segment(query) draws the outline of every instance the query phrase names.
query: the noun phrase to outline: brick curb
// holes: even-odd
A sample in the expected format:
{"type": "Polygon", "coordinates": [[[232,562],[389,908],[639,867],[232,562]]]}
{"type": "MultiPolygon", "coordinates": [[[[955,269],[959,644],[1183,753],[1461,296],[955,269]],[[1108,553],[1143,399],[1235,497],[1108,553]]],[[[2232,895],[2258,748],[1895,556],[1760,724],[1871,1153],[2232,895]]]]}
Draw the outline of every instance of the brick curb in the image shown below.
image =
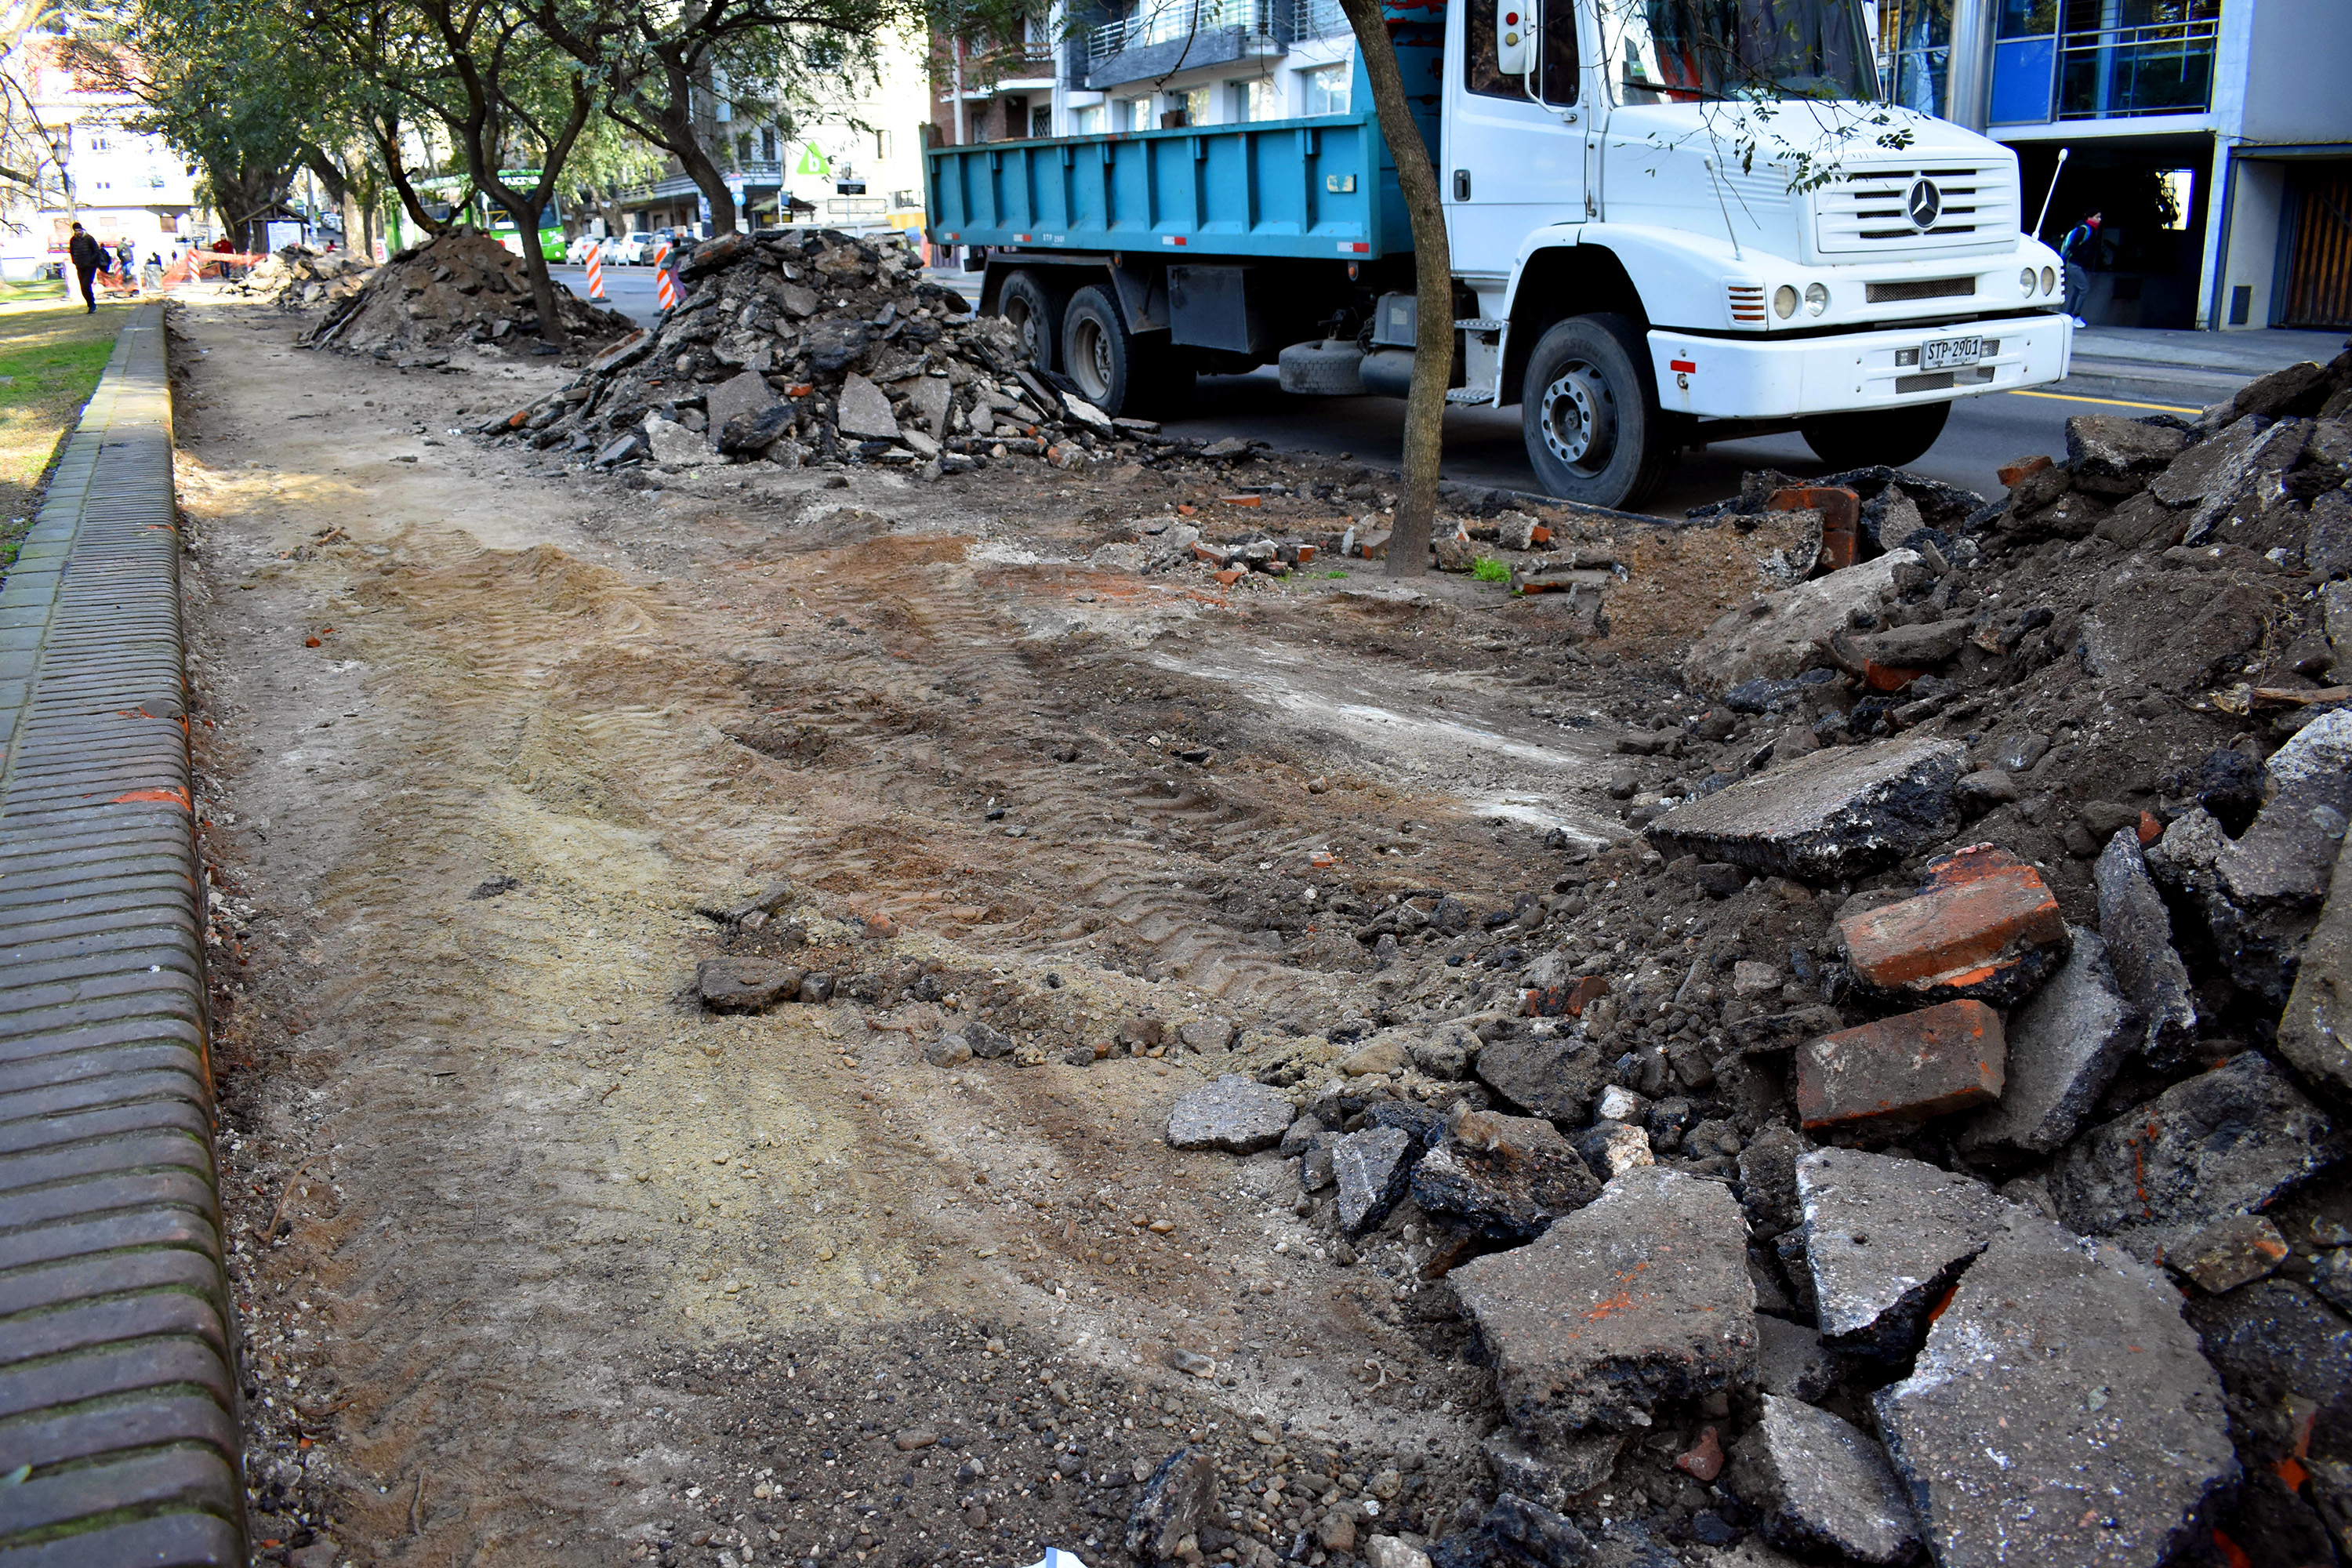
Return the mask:
{"type": "Polygon", "coordinates": [[[166,343],[160,303],[131,311],[0,595],[0,1566],[241,1564],[246,1557],[234,1318],[224,1272],[208,1056],[200,868],[193,836],[166,343]]]}

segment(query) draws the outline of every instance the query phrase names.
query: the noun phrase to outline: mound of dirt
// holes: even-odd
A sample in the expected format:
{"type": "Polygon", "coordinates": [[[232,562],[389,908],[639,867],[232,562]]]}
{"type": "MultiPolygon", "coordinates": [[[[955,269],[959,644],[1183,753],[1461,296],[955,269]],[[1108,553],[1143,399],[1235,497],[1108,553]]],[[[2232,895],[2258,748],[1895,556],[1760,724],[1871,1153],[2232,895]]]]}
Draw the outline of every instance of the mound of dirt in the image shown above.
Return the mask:
{"type": "Polygon", "coordinates": [[[304,309],[320,304],[338,307],[360,293],[374,270],[373,265],[355,254],[318,252],[303,245],[286,247],[255,268],[236,287],[239,292],[264,297],[286,310],[304,309]]]}
{"type": "Polygon", "coordinates": [[[686,296],[657,330],[640,331],[598,356],[570,386],[487,427],[609,468],[646,461],[667,467],[767,460],[793,468],[813,462],[869,461],[929,466],[950,474],[1006,455],[1047,458],[1063,469],[1083,468],[1089,451],[1123,439],[1167,444],[1150,422],[1114,419],[1035,373],[1022,352],[1015,328],[1000,318],[974,319],[961,297],[922,278],[919,256],[899,244],[877,244],[836,231],[769,230],[723,236],[699,246],[678,273],[686,296]]]}
{"type": "MultiPolygon", "coordinates": [[[[326,316],[303,342],[309,346],[387,358],[406,352],[437,349],[457,342],[537,342],[540,324],[524,261],[496,240],[478,234],[452,234],[400,252],[368,276],[365,285],[326,316]]],[[[632,328],[626,317],[581,300],[560,283],[554,288],[567,333],[595,344],[632,328]]]]}

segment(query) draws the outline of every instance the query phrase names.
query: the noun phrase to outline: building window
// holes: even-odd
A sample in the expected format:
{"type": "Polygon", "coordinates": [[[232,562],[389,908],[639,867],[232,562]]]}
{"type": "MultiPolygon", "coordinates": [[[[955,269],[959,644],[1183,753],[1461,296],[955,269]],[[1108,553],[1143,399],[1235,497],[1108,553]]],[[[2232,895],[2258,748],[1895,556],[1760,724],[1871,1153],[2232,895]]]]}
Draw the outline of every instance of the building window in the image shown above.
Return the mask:
{"type": "Polygon", "coordinates": [[[1049,107],[1039,107],[1033,110],[1031,115],[1030,135],[1034,138],[1041,139],[1049,137],[1053,134],[1052,111],[1049,107]]]}
{"type": "Polygon", "coordinates": [[[1232,119],[1239,123],[1281,119],[1283,111],[1278,87],[1271,79],[1261,78],[1228,83],[1232,97],[1232,119]]]}
{"type": "Polygon", "coordinates": [[[892,142],[892,132],[887,129],[878,129],[874,132],[875,142],[875,152],[877,161],[886,160],[891,156],[892,142]]]}
{"type": "Polygon", "coordinates": [[[1181,125],[1196,126],[1214,123],[1212,88],[1205,85],[1169,95],[1169,108],[1182,112],[1181,125]]]}
{"type": "Polygon", "coordinates": [[[1953,0],[1881,0],[1881,33],[1885,89],[1891,101],[1923,113],[1940,117],[1945,111],[1950,58],[1953,0]]]}
{"type": "Polygon", "coordinates": [[[1151,128],[1150,98],[1143,97],[1120,101],[1119,129],[1126,131],[1144,131],[1151,128]]]}
{"type": "Polygon", "coordinates": [[[2221,0],[2065,0],[2060,23],[2058,103],[2060,119],[2113,118],[2169,113],[2202,113],[2209,108],[2221,0]]]}
{"type": "Polygon", "coordinates": [[[104,152],[111,149],[110,138],[103,132],[91,132],[88,138],[85,150],[91,152],[104,152]]]}
{"type": "Polygon", "coordinates": [[[1302,71],[1303,111],[1306,116],[1345,114],[1350,111],[1350,64],[1338,63],[1302,71]]]}
{"type": "Polygon", "coordinates": [[[772,127],[763,129],[760,133],[761,144],[761,155],[763,161],[774,162],[778,157],[778,138],[776,130],[772,127]]]}
{"type": "Polygon", "coordinates": [[[1083,136],[1103,133],[1105,115],[1103,105],[1092,105],[1072,110],[1072,134],[1083,136]]]}

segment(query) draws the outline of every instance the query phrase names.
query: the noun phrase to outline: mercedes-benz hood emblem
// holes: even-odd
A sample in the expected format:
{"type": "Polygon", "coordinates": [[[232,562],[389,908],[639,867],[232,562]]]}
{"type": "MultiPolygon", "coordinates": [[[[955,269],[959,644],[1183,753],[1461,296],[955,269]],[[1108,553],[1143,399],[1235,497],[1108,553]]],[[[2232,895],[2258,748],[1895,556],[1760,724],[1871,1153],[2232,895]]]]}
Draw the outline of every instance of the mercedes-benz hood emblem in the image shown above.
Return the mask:
{"type": "Polygon", "coordinates": [[[1921,177],[1910,186],[1906,198],[1906,212],[1915,227],[1924,233],[1932,228],[1940,214],[1943,200],[1938,187],[1930,180],[1921,177]]]}

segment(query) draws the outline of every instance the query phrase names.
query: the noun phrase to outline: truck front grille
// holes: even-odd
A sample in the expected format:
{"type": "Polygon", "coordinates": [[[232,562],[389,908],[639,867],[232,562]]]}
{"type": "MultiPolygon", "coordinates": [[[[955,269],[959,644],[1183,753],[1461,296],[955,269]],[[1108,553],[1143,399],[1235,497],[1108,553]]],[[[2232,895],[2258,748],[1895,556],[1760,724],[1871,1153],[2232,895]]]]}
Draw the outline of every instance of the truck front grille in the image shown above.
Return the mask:
{"type": "Polygon", "coordinates": [[[2005,162],[1979,164],[1940,164],[1856,171],[1814,193],[1817,246],[1823,254],[1896,254],[1927,252],[2011,238],[2019,231],[2014,166],[2005,162]],[[1914,197],[1923,181],[1932,187],[1932,211],[1925,228],[1915,221],[1914,197]]]}
{"type": "Polygon", "coordinates": [[[1873,304],[1905,302],[1946,298],[1973,296],[1976,279],[1972,275],[1965,277],[1866,283],[1866,300],[1873,304]]]}

